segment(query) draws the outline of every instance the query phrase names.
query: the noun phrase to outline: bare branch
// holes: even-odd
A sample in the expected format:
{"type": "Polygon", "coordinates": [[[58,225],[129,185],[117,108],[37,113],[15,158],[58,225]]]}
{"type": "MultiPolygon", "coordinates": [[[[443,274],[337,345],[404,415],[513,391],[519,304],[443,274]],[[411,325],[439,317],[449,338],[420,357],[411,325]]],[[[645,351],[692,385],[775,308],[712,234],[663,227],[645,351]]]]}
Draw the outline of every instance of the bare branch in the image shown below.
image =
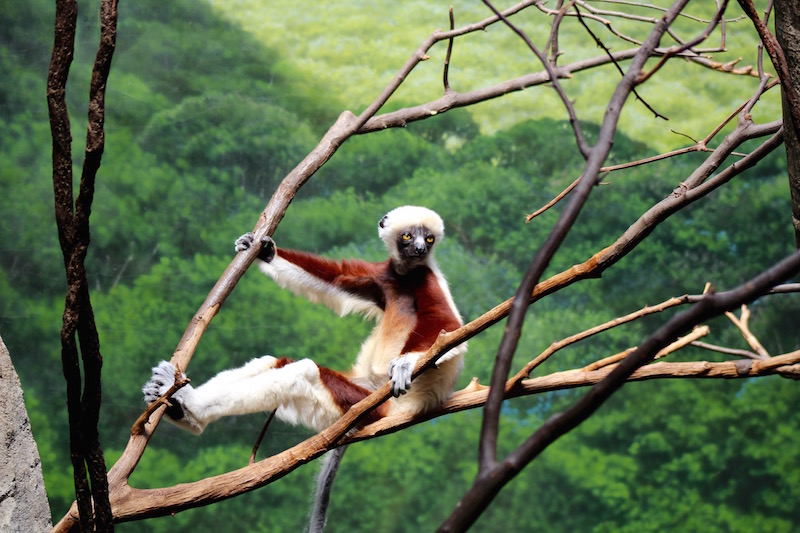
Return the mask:
{"type": "Polygon", "coordinates": [[[732,355],[754,359],[762,359],[758,354],[744,350],[734,349],[722,346],[715,345],[703,342],[697,341],[692,343],[693,346],[710,351],[712,351],[728,355],[732,355]]]}
{"type": "MultiPolygon", "coordinates": [[[[575,10],[578,16],[578,19],[584,28],[595,41],[599,47],[603,49],[609,57],[613,59],[610,53],[610,51],[602,42],[591,30],[586,24],[583,19],[576,5],[575,10]]],[[[657,112],[638,94],[636,90],[632,88],[631,90],[638,101],[642,102],[645,107],[653,113],[655,117],[664,119],[668,121],[667,117],[657,112]]],[[[621,75],[625,74],[622,69],[616,61],[612,61],[621,75]]],[[[640,75],[637,80],[637,84],[644,82],[640,75]]]]}
{"type": "MultiPolygon", "coordinates": [[[[475,482],[459,503],[458,507],[442,525],[439,531],[463,531],[477,518],[503,486],[553,442],[577,426],[594,412],[640,368],[651,361],[659,350],[668,345],[675,336],[697,324],[758,297],[783,280],[800,272],[800,250],[744,284],[729,292],[706,295],[701,302],[669,320],[593,387],[567,411],[552,416],[532,435],[503,461],[492,465],[488,469],[480,471],[475,482]]],[[[796,363],[800,352],[770,362],[770,369],[796,363]]],[[[736,374],[748,374],[760,361],[748,361],[738,367],[733,365],[736,374]]],[[[489,397],[494,392],[490,388],[489,397]]]]}
{"type": "Polygon", "coordinates": [[[741,314],[738,318],[730,311],[726,312],[725,315],[740,331],[748,344],[755,353],[761,358],[765,359],[771,356],[750,330],[748,322],[749,322],[750,313],[749,308],[745,305],[741,305],[741,314]]]}
{"type": "MultiPolygon", "coordinates": [[[[695,362],[657,362],[643,366],[635,371],[628,380],[632,382],[659,379],[681,379],[685,378],[706,379],[743,379],[775,374],[792,379],[800,379],[800,350],[773,357],[767,360],[740,360],[720,362],[699,361],[695,362]]],[[[419,416],[397,415],[386,417],[357,431],[342,441],[347,444],[393,433],[433,418],[480,407],[485,404],[489,388],[473,383],[464,389],[455,393],[451,397],[439,410],[419,416]]],[[[612,372],[613,366],[589,371],[580,369],[557,372],[543,376],[524,380],[517,386],[506,393],[506,399],[596,385],[612,372]]]]}
{"type": "MultiPolygon", "coordinates": [[[[553,68],[557,67],[557,63],[560,53],[558,45],[558,41],[560,26],[566,12],[572,5],[571,2],[565,6],[563,4],[563,0],[558,0],[557,7],[551,27],[551,32],[543,53],[549,56],[549,60],[550,64],[553,68]]],[[[542,6],[540,2],[537,6],[542,6]]]]}
{"type": "Polygon", "coordinates": [[[256,441],[252,450],[251,455],[248,462],[248,466],[254,464],[258,449],[275,415],[275,411],[271,411],[268,416],[256,441]]]}
{"type": "Polygon", "coordinates": [[[531,372],[556,352],[570,345],[611,329],[649,315],[661,312],[672,307],[689,302],[691,298],[687,295],[680,297],[674,297],[659,304],[645,307],[627,315],[619,317],[559,341],[554,342],[542,353],[527,364],[512,378],[507,382],[506,390],[516,387],[520,382],[529,377],[531,372]]]}
{"type": "MultiPolygon", "coordinates": [[[[443,73],[443,82],[445,94],[450,91],[449,77],[448,76],[449,72],[449,68],[453,45],[454,38],[452,36],[448,41],[448,45],[444,64],[443,73]]],[[[454,29],[454,16],[452,4],[449,9],[449,13],[450,29],[451,33],[454,29]]]]}
{"type": "MultiPolygon", "coordinates": [[[[710,328],[707,326],[699,326],[694,328],[691,333],[680,338],[669,345],[663,348],[655,355],[654,359],[659,359],[687,346],[710,333],[710,328]]],[[[605,358],[588,365],[581,370],[585,371],[591,371],[610,366],[623,360],[636,350],[638,347],[632,347],[620,353],[605,358]]]]}
{"type": "MultiPolygon", "coordinates": [[[[499,348],[490,384],[491,388],[484,413],[479,452],[479,473],[476,484],[492,469],[497,460],[496,455],[500,408],[503,397],[502,388],[508,375],[512,358],[516,348],[527,308],[530,304],[531,292],[537,284],[544,270],[564,239],[584,205],[592,188],[596,182],[600,167],[607,157],[612,145],[619,115],[646,61],[654,51],[664,32],[684,6],[685,0],[679,0],[656,26],[631,62],[628,70],[616,88],[608,104],[608,109],[600,129],[597,143],[592,149],[580,181],[571,195],[568,203],[545,242],[537,253],[516,293],[510,310],[505,333],[499,348]]],[[[466,525],[472,522],[483,510],[479,505],[474,512],[454,513],[448,523],[466,525]]]]}
{"type": "Polygon", "coordinates": [[[640,75],[638,82],[643,83],[649,79],[652,75],[661,69],[668,59],[694,47],[707,39],[723,17],[725,9],[727,8],[727,0],[723,0],[719,6],[715,15],[702,32],[690,41],[682,43],[675,47],[670,48],[660,59],[656,66],[648,72],[640,75]]]}
{"type": "Polygon", "coordinates": [[[752,21],[776,69],[784,89],[783,93],[788,100],[790,113],[795,129],[800,131],[800,94],[795,87],[788,69],[788,64],[782,48],[775,37],[769,30],[766,25],[759,18],[752,0],[739,0],[739,3],[745,13],[752,21]]]}
{"type": "MultiPolygon", "coordinates": [[[[634,161],[602,167],[600,172],[605,174],[616,171],[643,165],[694,152],[712,152],[708,145],[711,140],[732,120],[744,110],[750,107],[762,93],[777,85],[779,81],[775,80],[759,91],[754,96],[731,113],[701,141],[697,141],[688,136],[683,135],[696,143],[694,145],[634,161]]],[[[542,207],[525,217],[527,223],[554,206],[569,194],[572,189],[579,183],[580,177],[567,186],[564,190],[542,207]]],[[[731,151],[729,155],[743,156],[747,155],[731,151]]]]}
{"type": "Polygon", "coordinates": [[[47,85],[47,93],[53,149],[52,158],[56,221],[68,285],[61,332],[62,366],[67,385],[67,398],[70,438],[70,450],[77,503],[81,510],[80,523],[83,530],[113,531],[113,524],[106,473],[106,467],[97,427],[101,402],[101,376],[102,360],[98,334],[91,305],[87,275],[84,262],[90,241],[89,222],[95,186],[95,178],[100,165],[104,148],[104,104],[105,90],[116,41],[117,0],[104,0],[101,5],[101,28],[100,41],[92,73],[88,111],[88,130],[81,178],[73,209],[73,182],[70,127],[66,99],[66,84],[74,51],[77,14],[77,4],[70,0],[58,0],[56,4],[55,35],[47,85]],[[79,352],[83,365],[83,388],[81,392],[81,369],[79,363],[79,352]]]}
{"type": "Polygon", "coordinates": [[[575,136],[578,149],[584,158],[588,158],[590,150],[589,146],[585,139],[573,105],[569,99],[559,81],[556,73],[551,64],[532,42],[525,32],[509,21],[507,17],[501,13],[487,0],[483,0],[484,4],[488,7],[513,31],[520,37],[539,60],[547,72],[549,80],[567,110],[569,120],[575,136]]]}

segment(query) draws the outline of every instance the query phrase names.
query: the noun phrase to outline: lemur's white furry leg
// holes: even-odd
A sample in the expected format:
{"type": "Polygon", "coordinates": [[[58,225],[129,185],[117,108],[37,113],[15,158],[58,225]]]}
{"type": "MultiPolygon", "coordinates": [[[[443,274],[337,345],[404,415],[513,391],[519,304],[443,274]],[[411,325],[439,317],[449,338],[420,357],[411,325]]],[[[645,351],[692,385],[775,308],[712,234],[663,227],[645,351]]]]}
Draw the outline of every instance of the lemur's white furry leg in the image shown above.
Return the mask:
{"type": "MultiPolygon", "coordinates": [[[[174,394],[170,399],[182,409],[182,417],[171,419],[176,425],[197,434],[201,433],[209,423],[221,417],[275,410],[277,418],[292,424],[302,423],[318,430],[325,428],[341,416],[342,410],[336,403],[328,390],[322,383],[318,366],[308,359],[281,365],[281,361],[270,355],[253,360],[241,367],[224,371],[199,387],[185,386],[174,394]]],[[[174,368],[169,362],[163,362],[153,369],[153,377],[143,388],[146,401],[152,401],[168,390],[174,377],[174,368]]]]}

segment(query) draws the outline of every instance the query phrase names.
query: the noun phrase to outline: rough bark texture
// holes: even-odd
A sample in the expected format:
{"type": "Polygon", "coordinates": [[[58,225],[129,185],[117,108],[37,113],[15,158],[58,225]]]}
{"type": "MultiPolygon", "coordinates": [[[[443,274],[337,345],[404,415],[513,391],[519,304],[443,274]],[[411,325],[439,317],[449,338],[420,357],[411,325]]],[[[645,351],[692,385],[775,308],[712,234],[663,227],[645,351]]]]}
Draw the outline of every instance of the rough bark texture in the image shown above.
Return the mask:
{"type": "Polygon", "coordinates": [[[40,458],[23,400],[21,385],[12,363],[8,350],[0,337],[0,453],[3,457],[0,461],[0,531],[9,532],[37,532],[51,530],[51,518],[42,473],[40,458]]]}
{"type": "MultiPolygon", "coordinates": [[[[800,88],[800,0],[777,0],[775,4],[775,11],[776,37],[783,50],[787,61],[789,74],[793,87],[800,88]]],[[[787,155],[788,176],[791,191],[792,205],[792,220],[795,231],[796,246],[800,249],[800,138],[800,124],[796,124],[792,117],[792,114],[784,85],[783,92],[783,116],[785,128],[785,143],[787,155]]]]}

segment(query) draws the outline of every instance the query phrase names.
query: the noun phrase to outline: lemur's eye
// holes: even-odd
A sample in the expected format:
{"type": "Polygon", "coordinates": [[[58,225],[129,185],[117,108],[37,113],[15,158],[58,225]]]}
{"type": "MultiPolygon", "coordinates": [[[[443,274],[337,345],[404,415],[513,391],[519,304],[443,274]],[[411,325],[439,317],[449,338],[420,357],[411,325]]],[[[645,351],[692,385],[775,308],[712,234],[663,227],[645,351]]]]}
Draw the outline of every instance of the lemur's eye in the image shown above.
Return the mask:
{"type": "Polygon", "coordinates": [[[403,241],[407,242],[411,240],[412,240],[412,236],[408,233],[404,233],[401,238],[402,238],[403,241]]]}
{"type": "Polygon", "coordinates": [[[431,244],[435,241],[434,236],[430,235],[428,237],[427,235],[426,242],[429,244],[431,244]]]}

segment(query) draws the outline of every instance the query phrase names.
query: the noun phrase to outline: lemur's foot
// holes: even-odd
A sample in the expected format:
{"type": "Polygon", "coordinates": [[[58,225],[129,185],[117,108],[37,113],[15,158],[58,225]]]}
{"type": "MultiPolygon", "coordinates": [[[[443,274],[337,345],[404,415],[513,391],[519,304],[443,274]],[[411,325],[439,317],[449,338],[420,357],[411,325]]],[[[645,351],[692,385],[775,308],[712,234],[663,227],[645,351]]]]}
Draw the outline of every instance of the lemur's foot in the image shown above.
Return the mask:
{"type": "Polygon", "coordinates": [[[251,232],[247,232],[236,239],[235,244],[235,251],[239,252],[247,250],[253,245],[254,241],[254,236],[251,232]]]}
{"type": "MultiPolygon", "coordinates": [[[[151,379],[144,384],[142,388],[142,392],[144,396],[144,401],[149,404],[155,401],[168,392],[175,382],[175,367],[169,361],[161,361],[158,365],[152,368],[152,374],[151,379]]],[[[182,406],[182,400],[178,390],[174,395],[170,397],[170,404],[165,413],[174,420],[181,420],[184,416],[184,412],[182,406]]],[[[186,375],[182,373],[182,377],[185,379],[186,375]]]]}
{"type": "MultiPolygon", "coordinates": [[[[262,247],[258,256],[262,261],[269,263],[275,257],[275,242],[268,236],[262,237],[262,247]]],[[[239,237],[235,242],[235,252],[241,252],[250,249],[255,242],[255,236],[250,232],[248,232],[239,237]]]]}
{"type": "Polygon", "coordinates": [[[406,393],[410,387],[412,375],[419,357],[418,355],[412,354],[407,354],[401,357],[393,359],[390,363],[388,374],[392,383],[392,395],[396,397],[406,393]]]}

